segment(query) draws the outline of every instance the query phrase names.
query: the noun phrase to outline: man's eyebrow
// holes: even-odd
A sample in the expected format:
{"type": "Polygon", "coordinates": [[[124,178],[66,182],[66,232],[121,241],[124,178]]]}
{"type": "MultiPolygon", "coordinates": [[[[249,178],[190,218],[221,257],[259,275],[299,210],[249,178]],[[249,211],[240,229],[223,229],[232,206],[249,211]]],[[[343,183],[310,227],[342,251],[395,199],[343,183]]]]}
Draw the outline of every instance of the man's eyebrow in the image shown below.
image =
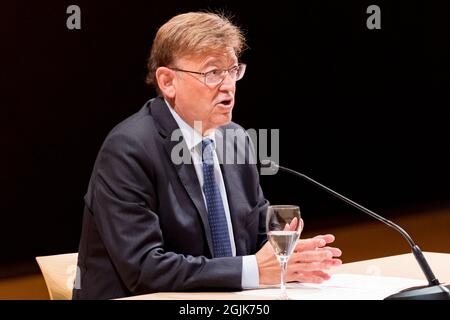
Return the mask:
{"type": "MultiPolygon", "coordinates": [[[[201,67],[202,68],[206,68],[211,66],[218,67],[218,68],[222,66],[219,65],[221,65],[222,59],[214,57],[208,57],[203,63],[201,67]]],[[[235,65],[239,62],[235,62],[233,61],[232,65],[235,65]]],[[[224,66],[222,67],[226,68],[229,66],[224,66]]]]}
{"type": "Polygon", "coordinates": [[[230,66],[225,66],[221,67],[217,62],[221,60],[218,59],[214,59],[210,61],[205,63],[201,68],[204,69],[210,67],[215,67],[219,69],[227,69],[227,68],[236,66],[238,64],[237,62],[233,62],[230,66]]]}
{"type": "Polygon", "coordinates": [[[202,67],[204,68],[206,67],[213,66],[217,66],[217,62],[220,60],[216,58],[209,58],[208,60],[207,58],[207,62],[206,60],[202,67]]]}

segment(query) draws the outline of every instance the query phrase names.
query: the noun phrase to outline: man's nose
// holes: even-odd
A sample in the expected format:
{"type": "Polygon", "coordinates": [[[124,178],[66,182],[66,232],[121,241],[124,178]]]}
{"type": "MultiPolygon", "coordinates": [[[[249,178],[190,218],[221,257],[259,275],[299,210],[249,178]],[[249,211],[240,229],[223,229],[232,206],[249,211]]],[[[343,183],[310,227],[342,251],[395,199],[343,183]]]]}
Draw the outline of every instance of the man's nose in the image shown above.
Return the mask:
{"type": "Polygon", "coordinates": [[[221,84],[220,85],[220,89],[228,91],[233,89],[234,90],[236,82],[230,74],[231,73],[227,72],[225,77],[221,84]]]}

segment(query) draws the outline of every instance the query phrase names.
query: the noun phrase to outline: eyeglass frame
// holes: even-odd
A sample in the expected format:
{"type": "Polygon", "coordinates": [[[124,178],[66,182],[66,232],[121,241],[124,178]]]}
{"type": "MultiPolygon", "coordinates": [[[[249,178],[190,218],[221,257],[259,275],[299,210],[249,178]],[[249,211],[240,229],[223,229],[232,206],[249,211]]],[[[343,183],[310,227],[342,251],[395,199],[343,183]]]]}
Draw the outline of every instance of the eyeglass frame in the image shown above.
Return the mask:
{"type": "MultiPolygon", "coordinates": [[[[187,70],[178,68],[168,67],[170,69],[174,71],[186,72],[189,73],[201,75],[203,76],[204,81],[203,81],[206,86],[218,86],[225,80],[226,76],[226,74],[221,81],[215,84],[207,84],[206,81],[206,75],[212,72],[221,71],[221,72],[225,71],[229,74],[232,69],[236,68],[238,69],[243,66],[244,68],[244,72],[242,73],[245,73],[246,68],[247,64],[243,63],[238,63],[237,66],[234,66],[228,69],[214,69],[210,71],[206,72],[202,72],[187,70]]],[[[234,80],[237,81],[241,79],[242,79],[243,75],[242,76],[242,77],[238,79],[234,80]]]]}

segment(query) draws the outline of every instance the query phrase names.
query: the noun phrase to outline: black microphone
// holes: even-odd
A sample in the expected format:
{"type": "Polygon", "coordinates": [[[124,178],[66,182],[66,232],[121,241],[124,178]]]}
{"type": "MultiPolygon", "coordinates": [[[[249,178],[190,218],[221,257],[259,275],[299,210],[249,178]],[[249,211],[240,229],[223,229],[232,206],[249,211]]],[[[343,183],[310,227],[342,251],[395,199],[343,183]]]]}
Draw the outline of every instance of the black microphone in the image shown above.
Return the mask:
{"type": "Polygon", "coordinates": [[[301,178],[324,190],[339,199],[380,221],[399,232],[406,240],[411,248],[413,254],[425,276],[428,282],[428,285],[419,287],[415,287],[403,290],[400,292],[384,298],[387,300],[450,300],[450,285],[445,286],[440,283],[433,273],[421,250],[414,242],[407,232],[399,226],[391,221],[383,217],[355,202],[303,174],[288,168],[281,166],[270,160],[261,160],[261,167],[272,169],[276,173],[277,169],[292,174],[301,178]]]}

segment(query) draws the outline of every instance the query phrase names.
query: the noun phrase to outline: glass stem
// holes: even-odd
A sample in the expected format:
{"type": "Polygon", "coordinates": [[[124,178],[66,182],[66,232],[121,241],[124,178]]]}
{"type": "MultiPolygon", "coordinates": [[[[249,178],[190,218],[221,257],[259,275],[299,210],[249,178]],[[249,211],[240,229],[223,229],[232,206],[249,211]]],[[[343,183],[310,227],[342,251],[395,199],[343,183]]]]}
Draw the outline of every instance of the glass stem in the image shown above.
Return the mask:
{"type": "Polygon", "coordinates": [[[284,299],[288,299],[286,288],[286,280],[287,266],[289,257],[287,256],[282,256],[280,257],[281,273],[281,287],[280,285],[281,293],[281,298],[284,299]]]}

